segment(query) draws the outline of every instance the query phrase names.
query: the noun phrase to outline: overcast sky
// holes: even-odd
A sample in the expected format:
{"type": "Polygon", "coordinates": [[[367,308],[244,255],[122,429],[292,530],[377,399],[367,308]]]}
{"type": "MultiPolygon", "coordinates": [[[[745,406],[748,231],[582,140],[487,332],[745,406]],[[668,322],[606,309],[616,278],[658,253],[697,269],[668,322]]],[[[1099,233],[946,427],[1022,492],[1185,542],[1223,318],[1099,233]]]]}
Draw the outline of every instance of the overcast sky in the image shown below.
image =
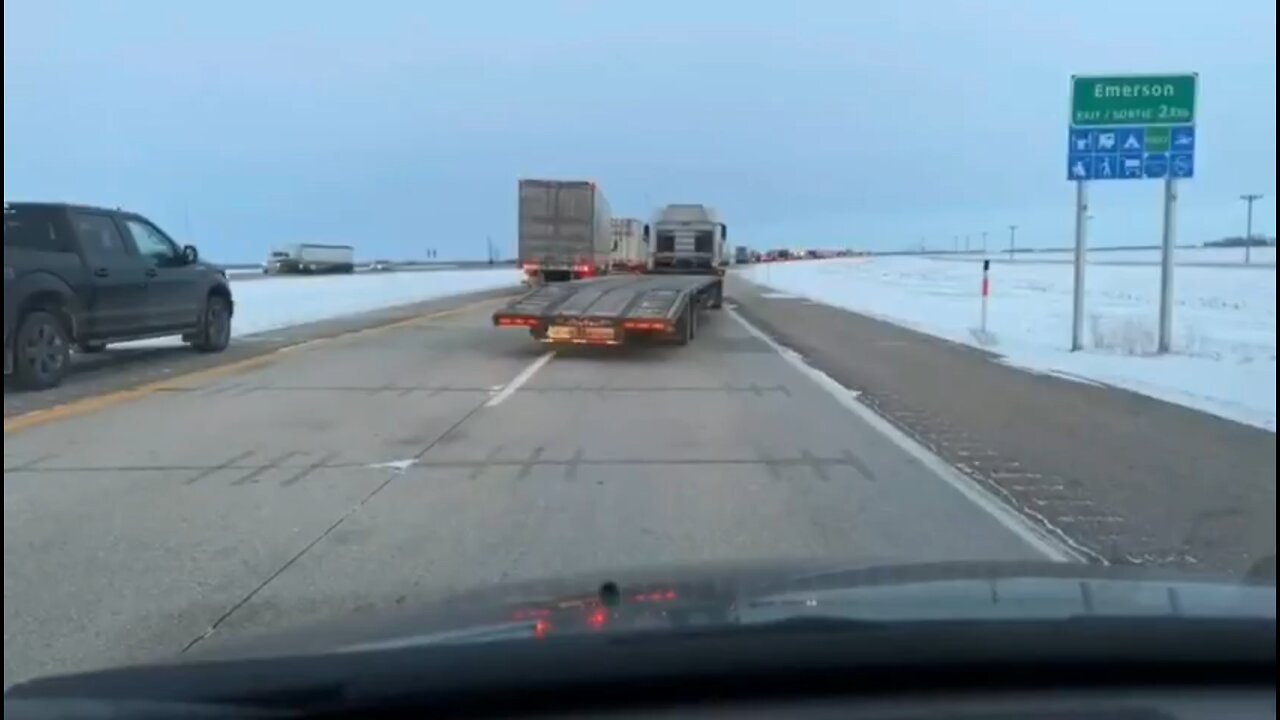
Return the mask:
{"type": "MultiPolygon", "coordinates": [[[[515,181],[522,176],[597,180],[618,214],[644,216],[666,201],[715,204],[730,226],[731,241],[768,246],[950,247],[956,235],[1006,243],[1009,223],[1020,224],[1019,244],[1060,247],[1071,242],[1074,191],[1065,179],[1069,78],[1074,73],[1196,71],[1200,73],[1197,177],[1181,187],[1179,240],[1192,243],[1244,231],[1243,191],[1267,194],[1256,209],[1255,228],[1274,234],[1276,181],[1276,6],[1263,0],[1208,2],[850,0],[829,2],[512,0],[505,2],[241,0],[4,0],[4,198],[53,199],[136,208],[217,260],[258,260],[275,242],[352,242],[363,256],[415,257],[434,246],[442,257],[484,257],[486,235],[507,253],[514,247],[515,181]]],[[[1152,244],[1159,241],[1160,183],[1147,181],[1092,184],[1093,244],[1152,244]]]]}

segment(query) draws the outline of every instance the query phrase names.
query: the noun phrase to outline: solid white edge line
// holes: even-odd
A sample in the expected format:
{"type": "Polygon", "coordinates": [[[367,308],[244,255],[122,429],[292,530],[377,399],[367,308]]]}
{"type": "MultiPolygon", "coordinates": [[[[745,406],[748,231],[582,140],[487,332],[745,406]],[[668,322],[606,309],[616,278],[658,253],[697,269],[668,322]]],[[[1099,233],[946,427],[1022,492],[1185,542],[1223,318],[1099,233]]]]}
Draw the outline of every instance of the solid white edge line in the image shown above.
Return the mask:
{"type": "Polygon", "coordinates": [[[726,311],[751,334],[768,345],[789,364],[811,380],[839,403],[918,461],[940,479],[1034,549],[1055,562],[1085,562],[1086,556],[1031,522],[1009,506],[867,406],[857,400],[852,391],[825,373],[809,364],[799,353],[782,345],[741,316],[736,310],[726,307],[726,311]]]}
{"type": "Polygon", "coordinates": [[[525,368],[496,394],[486,402],[485,407],[496,407],[511,396],[532,377],[540,369],[554,357],[555,351],[548,351],[525,368]]]}

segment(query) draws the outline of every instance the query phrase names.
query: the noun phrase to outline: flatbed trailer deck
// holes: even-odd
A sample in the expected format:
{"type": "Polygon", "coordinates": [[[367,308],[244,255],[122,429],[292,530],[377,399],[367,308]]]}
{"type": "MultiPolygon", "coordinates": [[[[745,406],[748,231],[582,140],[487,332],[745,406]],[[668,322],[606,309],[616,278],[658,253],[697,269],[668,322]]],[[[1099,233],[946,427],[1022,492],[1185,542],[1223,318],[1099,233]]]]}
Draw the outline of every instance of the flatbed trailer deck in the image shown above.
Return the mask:
{"type": "Polygon", "coordinates": [[[699,313],[702,309],[721,307],[723,280],[719,275],[631,275],[614,276],[549,285],[538,288],[514,300],[493,314],[494,326],[527,328],[534,338],[547,344],[621,345],[630,340],[648,338],[685,344],[695,337],[699,313]]]}

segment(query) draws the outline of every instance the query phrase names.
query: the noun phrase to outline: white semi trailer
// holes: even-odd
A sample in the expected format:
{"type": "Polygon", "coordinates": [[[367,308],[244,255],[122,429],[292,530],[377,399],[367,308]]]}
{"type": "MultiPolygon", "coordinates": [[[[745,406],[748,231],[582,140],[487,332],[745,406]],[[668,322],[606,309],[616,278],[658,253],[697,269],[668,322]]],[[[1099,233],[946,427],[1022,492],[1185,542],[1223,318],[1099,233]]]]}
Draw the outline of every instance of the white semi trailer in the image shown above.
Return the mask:
{"type": "Polygon", "coordinates": [[[272,251],[263,272],[284,274],[297,273],[350,273],[354,271],[354,247],[346,245],[310,244],[303,243],[283,246],[272,251]]]}

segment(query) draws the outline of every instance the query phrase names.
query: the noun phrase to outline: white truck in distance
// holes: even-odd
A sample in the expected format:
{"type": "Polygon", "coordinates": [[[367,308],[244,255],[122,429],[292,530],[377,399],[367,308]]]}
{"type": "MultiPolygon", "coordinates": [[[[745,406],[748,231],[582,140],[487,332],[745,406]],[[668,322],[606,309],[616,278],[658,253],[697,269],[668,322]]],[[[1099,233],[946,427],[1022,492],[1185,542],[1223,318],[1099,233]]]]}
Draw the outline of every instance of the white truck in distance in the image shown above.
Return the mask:
{"type": "Polygon", "coordinates": [[[644,272],[648,267],[649,255],[647,242],[644,236],[642,220],[633,218],[612,218],[613,245],[611,255],[611,269],[616,272],[644,272]]]}
{"type": "Polygon", "coordinates": [[[650,246],[650,271],[655,273],[710,274],[719,272],[729,264],[726,252],[727,228],[713,208],[698,204],[672,204],[664,207],[656,216],[651,225],[646,226],[644,235],[650,246]]]}
{"type": "Polygon", "coordinates": [[[345,245],[304,244],[293,244],[274,249],[263,269],[264,273],[282,274],[299,273],[350,273],[354,271],[354,247],[345,245]]]}

